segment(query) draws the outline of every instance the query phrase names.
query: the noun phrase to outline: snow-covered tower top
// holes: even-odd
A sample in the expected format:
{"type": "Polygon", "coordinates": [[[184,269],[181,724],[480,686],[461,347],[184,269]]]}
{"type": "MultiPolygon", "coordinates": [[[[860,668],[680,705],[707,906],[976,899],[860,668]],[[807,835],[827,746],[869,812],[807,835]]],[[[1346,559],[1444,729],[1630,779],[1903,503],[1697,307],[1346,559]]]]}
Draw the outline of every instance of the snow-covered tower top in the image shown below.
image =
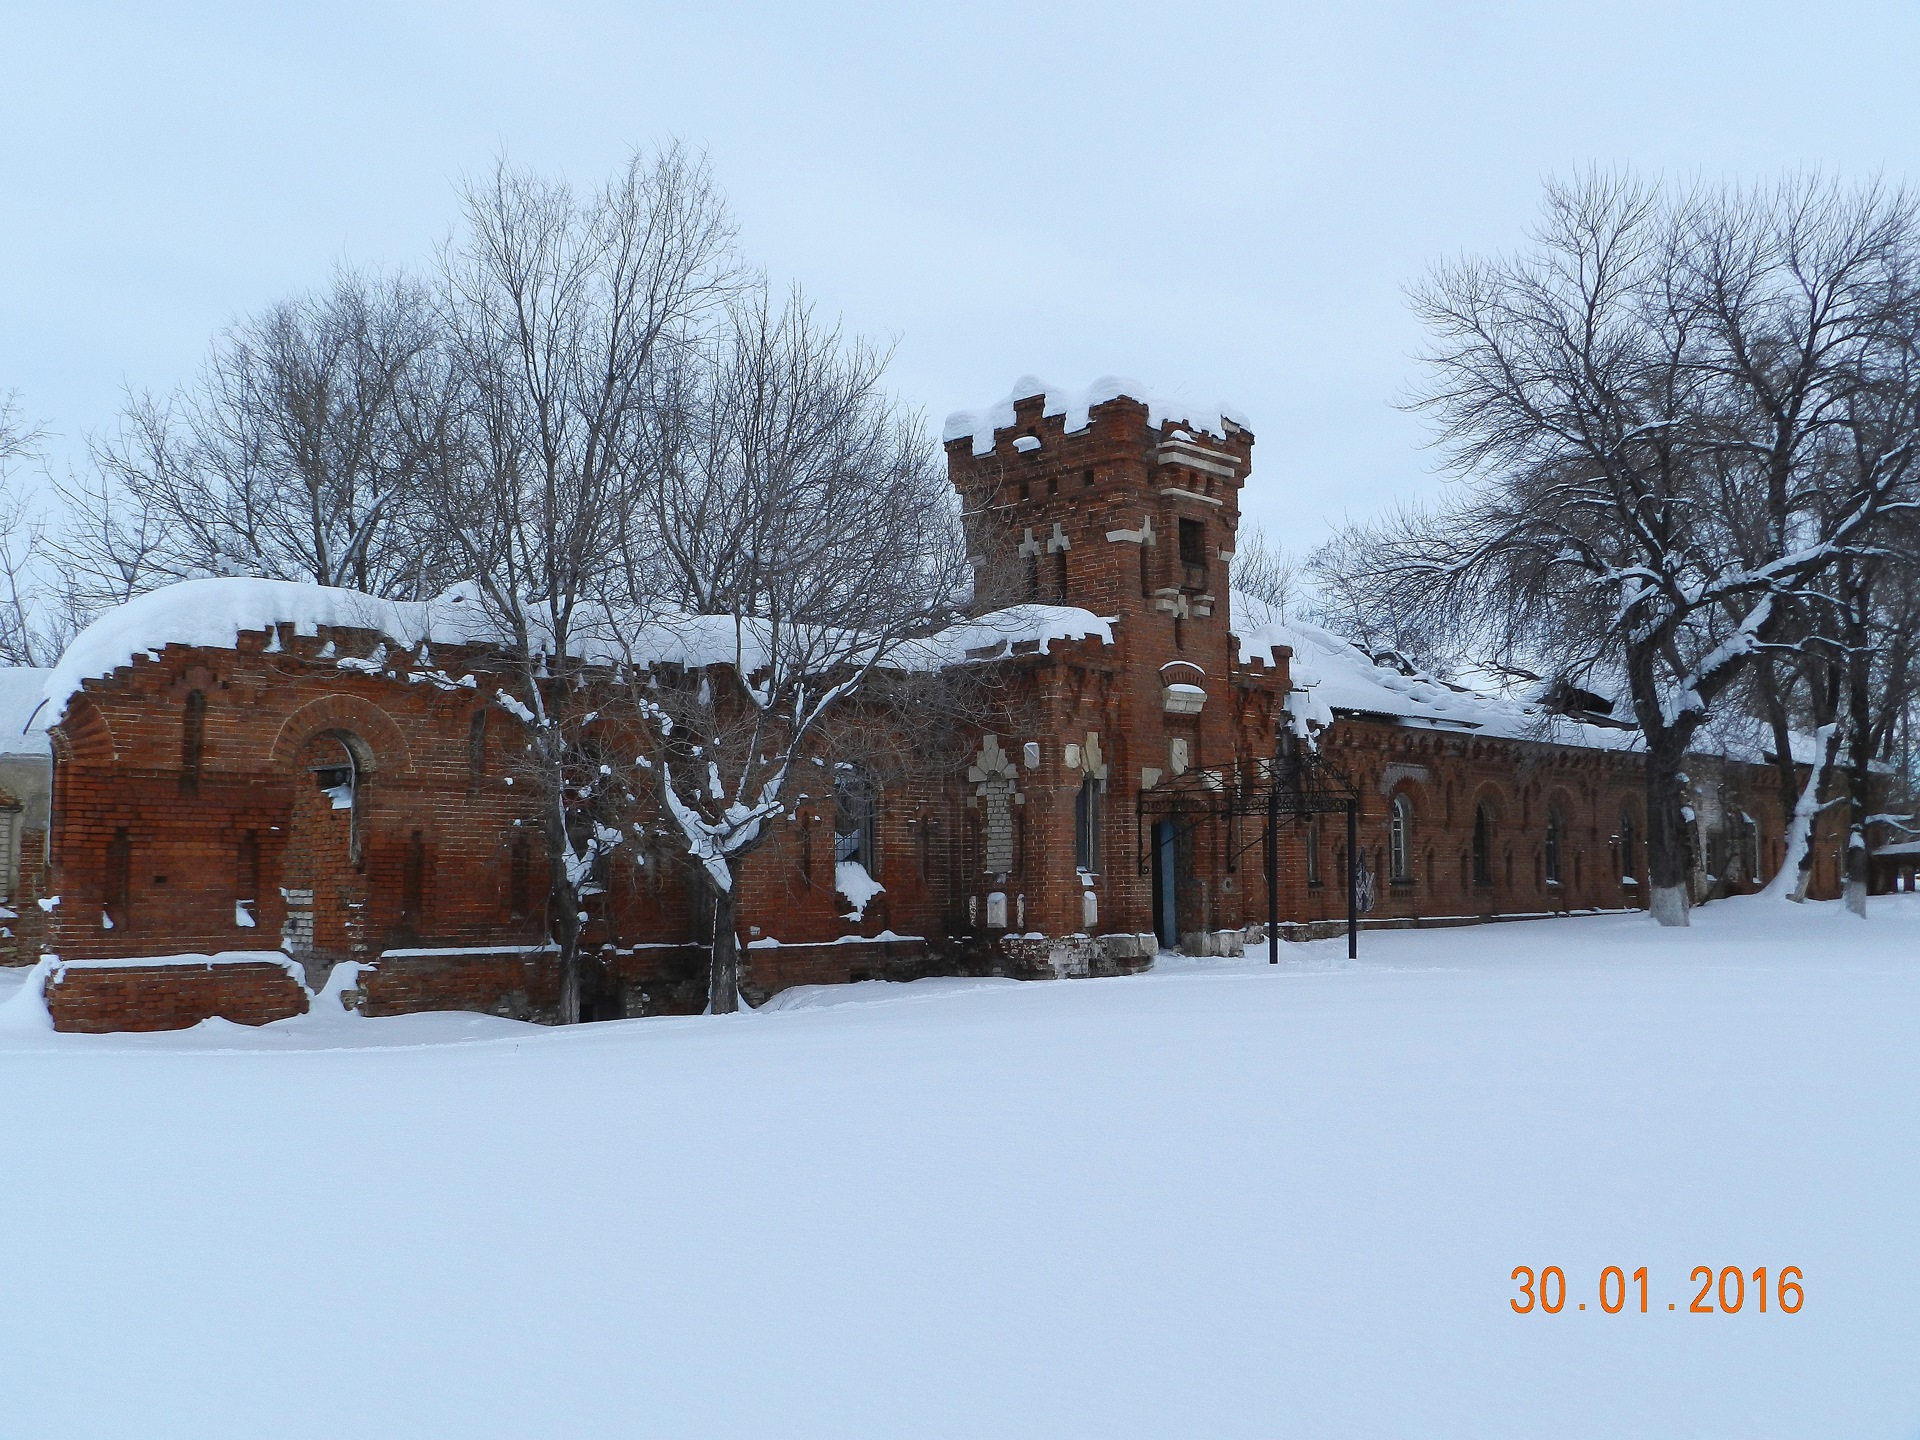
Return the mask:
{"type": "Polygon", "coordinates": [[[1182,622],[1225,620],[1227,570],[1239,517],[1238,494],[1250,471],[1253,434],[1244,416],[1228,405],[1201,406],[1163,397],[1132,381],[1108,376],[1077,392],[1026,377],[997,405],[950,415],[944,432],[951,479],[962,497],[981,578],[981,605],[1022,597],[1081,606],[1105,615],[1164,614],[1182,622]]]}

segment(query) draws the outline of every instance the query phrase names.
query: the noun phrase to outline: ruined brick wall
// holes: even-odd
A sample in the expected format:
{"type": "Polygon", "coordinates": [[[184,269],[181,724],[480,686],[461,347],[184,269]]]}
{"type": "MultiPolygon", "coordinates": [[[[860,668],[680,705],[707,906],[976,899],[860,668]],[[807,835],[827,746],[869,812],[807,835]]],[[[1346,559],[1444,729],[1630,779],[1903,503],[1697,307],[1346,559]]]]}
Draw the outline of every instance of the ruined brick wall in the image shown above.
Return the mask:
{"type": "Polygon", "coordinates": [[[306,1013],[308,994],[282,963],[264,959],[255,961],[215,961],[143,965],[67,965],[51,977],[43,993],[56,1030],[75,1032],[154,1031],[187,1028],[213,1016],[244,1024],[262,1024],[306,1013]]]}
{"type": "Polygon", "coordinates": [[[477,749],[473,729],[487,703],[470,689],[407,683],[404,655],[378,674],[339,665],[335,658],[366,654],[380,642],[371,634],[341,631],[316,639],[248,634],[231,651],[169,646],[156,659],[145,655],[74,697],[55,736],[53,865],[48,881],[60,896],[50,947],[71,959],[309,944],[318,963],[365,958],[395,945],[496,943],[541,938],[539,912],[514,915],[512,846],[534,820],[532,796],[515,793],[490,745],[512,722],[494,710],[477,749]],[[352,766],[353,799],[341,808],[325,793],[326,761],[352,766]]]}

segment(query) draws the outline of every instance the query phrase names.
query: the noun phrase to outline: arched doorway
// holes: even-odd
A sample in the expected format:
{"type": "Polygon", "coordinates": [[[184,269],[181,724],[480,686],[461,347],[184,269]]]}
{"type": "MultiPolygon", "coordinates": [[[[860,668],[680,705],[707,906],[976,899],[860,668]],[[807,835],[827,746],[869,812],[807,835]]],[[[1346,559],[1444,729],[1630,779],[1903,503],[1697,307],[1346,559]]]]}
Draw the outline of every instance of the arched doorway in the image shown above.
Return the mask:
{"type": "Polygon", "coordinates": [[[294,764],[292,813],[281,884],[287,910],[281,939],[289,954],[303,965],[310,989],[322,988],[335,963],[369,958],[370,890],[365,861],[374,758],[369,746],[350,732],[331,730],[312,735],[298,751],[294,764]]]}

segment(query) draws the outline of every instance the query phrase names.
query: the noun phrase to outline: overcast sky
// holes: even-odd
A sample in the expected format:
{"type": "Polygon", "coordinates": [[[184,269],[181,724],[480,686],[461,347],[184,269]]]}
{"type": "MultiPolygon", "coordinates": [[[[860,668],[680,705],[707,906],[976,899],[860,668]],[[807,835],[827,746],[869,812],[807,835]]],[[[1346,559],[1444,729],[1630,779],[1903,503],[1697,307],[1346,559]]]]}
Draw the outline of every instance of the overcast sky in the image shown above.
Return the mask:
{"type": "Polygon", "coordinates": [[[1914,57],[1920,54],[1920,8],[1910,4],[1298,5],[581,4],[91,5],[11,2],[0,12],[0,384],[56,432],[55,462],[79,462],[85,433],[110,422],[123,386],[169,388],[191,373],[218,326],[325,277],[333,263],[423,264],[454,217],[453,182],[503,149],[522,162],[591,183],[634,147],[677,136],[706,149],[738,215],[748,256],[862,330],[898,339],[894,384],[930,421],[998,399],[1026,372],[1076,386],[1109,372],[1248,412],[1259,440],[1246,509],[1293,545],[1438,483],[1423,420],[1395,410],[1419,342],[1401,291],[1436,256],[1515,245],[1535,212],[1541,180],[1592,162],[1668,175],[1761,178],[1795,165],[1917,179],[1914,57]]]}

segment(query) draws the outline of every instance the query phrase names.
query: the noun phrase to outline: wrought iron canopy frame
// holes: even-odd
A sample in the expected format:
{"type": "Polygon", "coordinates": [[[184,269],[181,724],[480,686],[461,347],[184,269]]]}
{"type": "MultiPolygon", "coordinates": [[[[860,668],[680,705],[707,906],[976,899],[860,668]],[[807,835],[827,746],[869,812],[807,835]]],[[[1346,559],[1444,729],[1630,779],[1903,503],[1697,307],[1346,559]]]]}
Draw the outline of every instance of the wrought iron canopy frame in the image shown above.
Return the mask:
{"type": "Polygon", "coordinates": [[[1272,758],[1237,760],[1228,765],[1194,768],[1139,793],[1136,803],[1136,848],[1139,875],[1152,873],[1153,829],[1162,822],[1174,825],[1174,841],[1212,818],[1228,822],[1228,869],[1237,869],[1238,856],[1265,842],[1269,959],[1277,964],[1279,951],[1278,876],[1278,829],[1280,817],[1345,813],[1347,834],[1346,871],[1348,954],[1357,958],[1359,920],[1357,878],[1359,788],[1315,749],[1301,746],[1291,732],[1282,729],[1272,758]],[[1244,844],[1239,841],[1238,822],[1243,817],[1259,817],[1264,821],[1244,844]]]}

